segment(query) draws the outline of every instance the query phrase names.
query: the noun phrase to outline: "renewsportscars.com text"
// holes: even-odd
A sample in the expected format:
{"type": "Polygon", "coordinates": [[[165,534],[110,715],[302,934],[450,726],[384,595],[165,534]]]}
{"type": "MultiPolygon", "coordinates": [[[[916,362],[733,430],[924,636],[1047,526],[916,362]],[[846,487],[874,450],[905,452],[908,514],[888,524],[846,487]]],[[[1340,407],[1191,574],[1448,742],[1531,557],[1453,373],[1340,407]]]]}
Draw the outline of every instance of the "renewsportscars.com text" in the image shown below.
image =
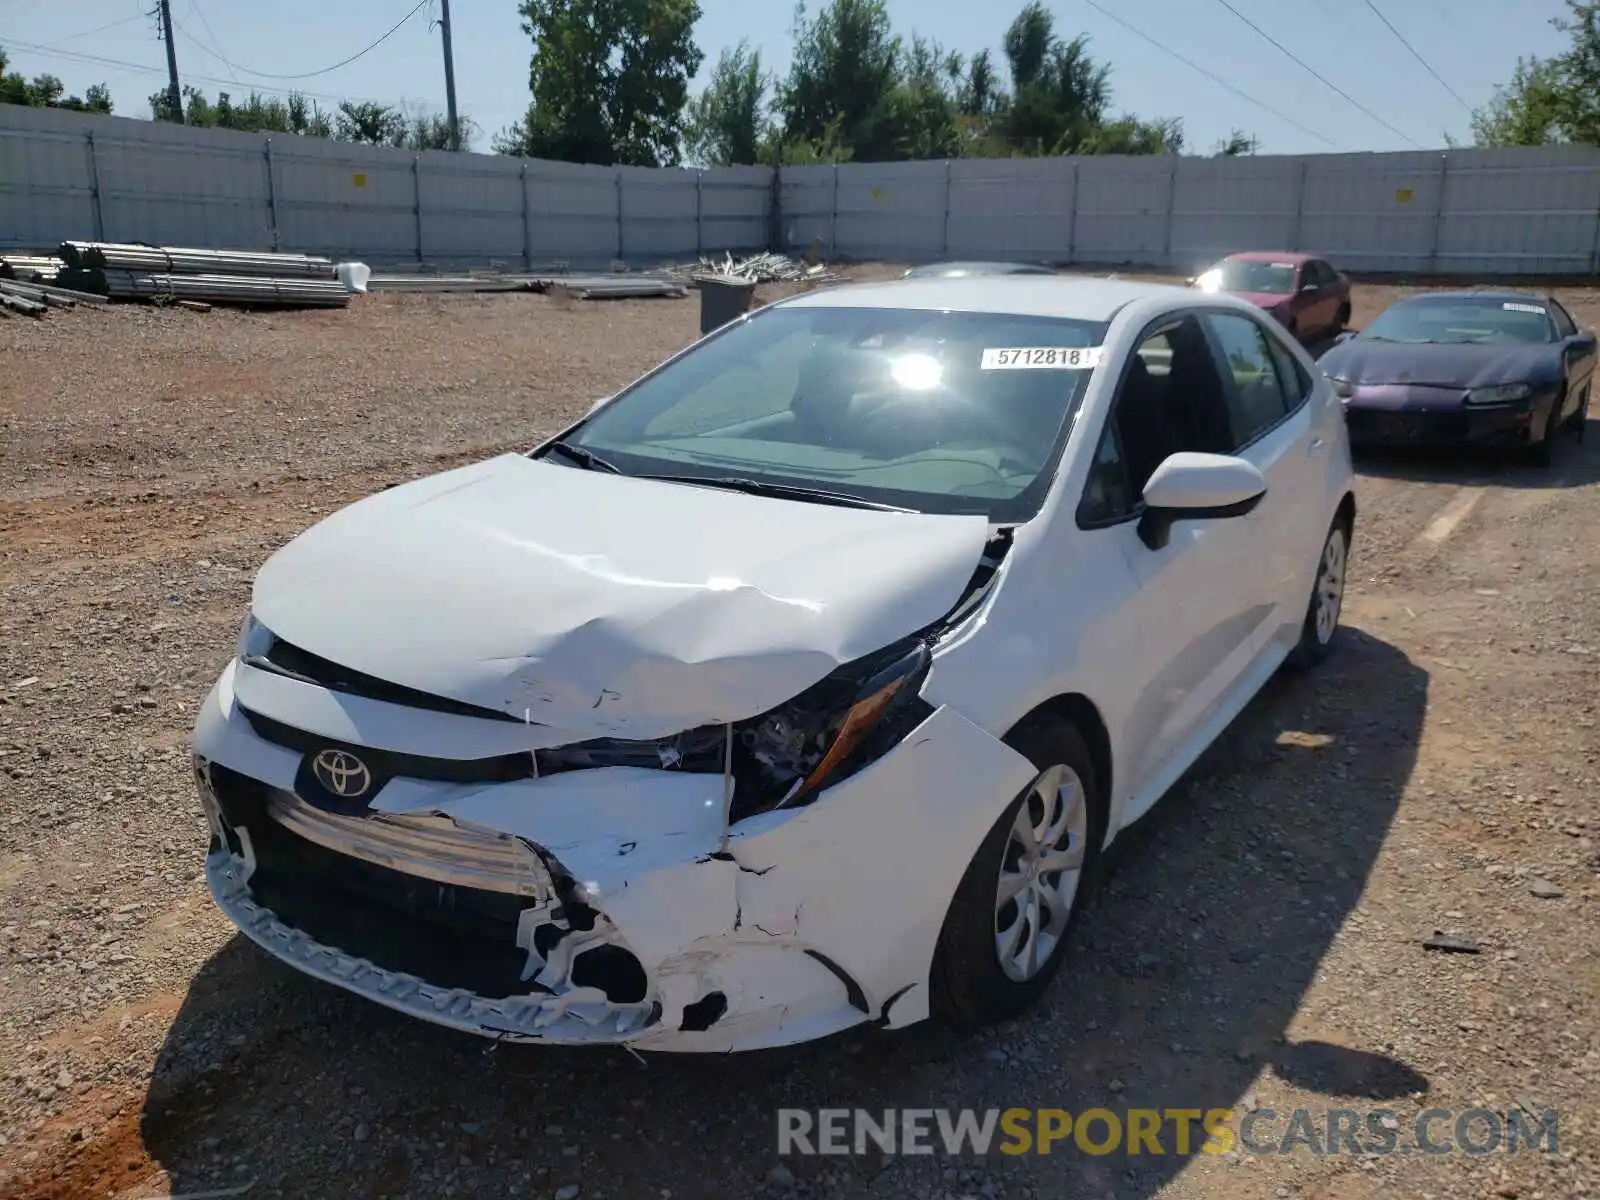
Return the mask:
{"type": "Polygon", "coordinates": [[[897,1154],[924,1155],[1050,1154],[1054,1151],[1090,1154],[1173,1155],[1247,1153],[1264,1156],[1303,1153],[1312,1155],[1463,1154],[1475,1156],[1558,1150],[1558,1113],[1549,1110],[1536,1118],[1519,1108],[1505,1114],[1481,1107],[1458,1110],[1435,1108],[1404,1114],[1394,1108],[1258,1110],[1241,1113],[1226,1108],[1090,1109],[1075,1113],[1064,1109],[779,1109],[777,1153],[805,1155],[897,1154]]]}

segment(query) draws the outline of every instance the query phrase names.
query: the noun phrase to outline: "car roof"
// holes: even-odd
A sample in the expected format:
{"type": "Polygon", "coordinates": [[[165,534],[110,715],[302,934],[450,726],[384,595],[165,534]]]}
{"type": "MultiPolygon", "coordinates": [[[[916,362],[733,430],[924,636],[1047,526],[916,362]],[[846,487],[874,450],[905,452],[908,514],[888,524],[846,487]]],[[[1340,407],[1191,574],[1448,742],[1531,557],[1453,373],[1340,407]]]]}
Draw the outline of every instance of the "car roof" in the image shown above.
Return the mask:
{"type": "Polygon", "coordinates": [[[993,261],[952,261],[926,264],[913,267],[906,273],[908,277],[933,277],[944,274],[1055,274],[1054,270],[1042,264],[1023,262],[993,261]]]}
{"type": "Polygon", "coordinates": [[[1137,301],[1165,296],[1187,306],[1194,302],[1194,293],[1186,288],[1171,285],[1077,276],[993,275],[943,278],[912,278],[879,283],[862,283],[821,289],[777,302],[783,307],[884,308],[947,310],[1065,318],[1098,322],[1109,320],[1120,308],[1137,301]]]}
{"type": "Polygon", "coordinates": [[[1438,290],[1421,292],[1398,299],[1393,303],[1398,304],[1421,300],[1435,300],[1466,297],[1493,302],[1515,302],[1546,304],[1552,297],[1547,293],[1527,290],[1505,289],[1440,289],[1438,290]]]}
{"type": "Polygon", "coordinates": [[[1315,254],[1306,252],[1270,251],[1246,251],[1227,255],[1223,261],[1264,261],[1288,263],[1297,265],[1319,257],[1315,254]]]}

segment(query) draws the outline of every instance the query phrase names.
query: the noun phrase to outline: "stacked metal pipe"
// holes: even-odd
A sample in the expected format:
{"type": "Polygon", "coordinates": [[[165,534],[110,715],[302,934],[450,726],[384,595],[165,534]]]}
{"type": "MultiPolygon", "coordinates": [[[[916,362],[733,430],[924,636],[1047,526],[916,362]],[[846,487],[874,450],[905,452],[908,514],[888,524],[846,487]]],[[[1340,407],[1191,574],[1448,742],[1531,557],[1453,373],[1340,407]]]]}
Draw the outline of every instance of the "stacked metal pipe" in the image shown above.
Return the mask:
{"type": "Polygon", "coordinates": [[[62,243],[58,254],[68,267],[82,269],[118,269],[188,275],[247,276],[280,279],[291,278],[334,279],[334,265],[329,258],[300,254],[200,249],[70,241],[62,243]]]}
{"type": "Polygon", "coordinates": [[[112,298],[279,307],[347,307],[350,293],[336,277],[334,263],[326,258],[311,255],[70,241],[62,243],[58,252],[64,265],[56,279],[59,284],[112,298]]]}
{"type": "Polygon", "coordinates": [[[54,279],[63,264],[59,258],[45,256],[14,254],[0,255],[0,278],[47,282],[54,279]]]}
{"type": "Polygon", "coordinates": [[[211,274],[182,274],[113,268],[101,270],[107,294],[114,298],[169,298],[249,306],[314,307],[348,307],[351,295],[338,280],[265,278],[211,274]]]}

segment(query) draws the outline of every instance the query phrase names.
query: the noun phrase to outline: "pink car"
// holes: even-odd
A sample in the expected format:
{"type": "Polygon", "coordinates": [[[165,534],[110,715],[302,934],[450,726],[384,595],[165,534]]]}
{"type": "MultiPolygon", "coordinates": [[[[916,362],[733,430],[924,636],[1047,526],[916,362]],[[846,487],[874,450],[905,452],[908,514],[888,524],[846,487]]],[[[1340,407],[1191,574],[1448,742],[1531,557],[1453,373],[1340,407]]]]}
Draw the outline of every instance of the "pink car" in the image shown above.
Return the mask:
{"type": "Polygon", "coordinates": [[[1232,293],[1266,310],[1301,341],[1335,336],[1345,328],[1351,316],[1350,281],[1323,259],[1302,253],[1256,251],[1230,255],[1188,282],[1203,291],[1232,293]]]}

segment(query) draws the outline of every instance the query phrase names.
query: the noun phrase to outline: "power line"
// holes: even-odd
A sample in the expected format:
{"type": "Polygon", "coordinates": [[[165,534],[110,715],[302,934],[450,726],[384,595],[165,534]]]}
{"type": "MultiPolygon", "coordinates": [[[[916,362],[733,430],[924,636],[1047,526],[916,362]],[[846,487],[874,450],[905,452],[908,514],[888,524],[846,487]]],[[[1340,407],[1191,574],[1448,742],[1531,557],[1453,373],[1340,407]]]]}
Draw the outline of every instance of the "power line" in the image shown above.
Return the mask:
{"type": "Polygon", "coordinates": [[[221,48],[197,0],[190,0],[190,9],[200,20],[211,46],[210,51],[190,35],[185,33],[203,52],[210,53],[229,68],[230,74],[236,83],[240,83],[233,68],[221,54],[221,48]]]}
{"type": "Polygon", "coordinates": [[[1136,36],[1176,59],[1240,98],[1305,134],[1336,150],[1341,148],[1338,143],[1290,118],[1277,109],[1244,92],[1212,72],[1133,26],[1118,15],[1104,7],[1095,0],[1083,0],[1092,8],[1136,36]]]}
{"type": "MultiPolygon", "coordinates": [[[[151,75],[166,76],[166,69],[79,52],[58,49],[34,43],[9,41],[6,47],[26,50],[43,56],[57,58],[151,75]]],[[[335,104],[348,100],[361,100],[391,105],[395,102],[374,97],[330,94],[250,83],[251,90],[281,96],[302,95],[309,99],[325,100],[335,104]]],[[[224,86],[234,86],[230,80],[186,71],[183,76],[190,80],[224,86]]],[[[423,101],[427,107],[434,108],[433,101],[423,101]]],[[[409,102],[403,99],[398,102],[402,108],[409,102]]]]}
{"type": "Polygon", "coordinates": [[[259,71],[230,61],[219,54],[215,56],[229,68],[262,78],[291,81],[311,78],[331,73],[356,61],[383,43],[409,21],[428,4],[431,0],[420,1],[394,25],[374,41],[356,53],[327,67],[314,71],[295,74],[284,74],[259,71]]]}
{"type": "Polygon", "coordinates": [[[135,15],[112,22],[58,39],[53,45],[59,45],[66,42],[77,40],[126,25],[146,20],[149,14],[145,13],[140,13],[135,15]]]}
{"type": "Polygon", "coordinates": [[[1382,126],[1418,149],[1424,148],[1421,144],[1363,105],[1348,93],[1334,84],[1299,57],[1268,34],[1242,13],[1228,0],[1216,1],[1260,36],[1323,84],[1335,92],[1357,109],[1382,126]]]}
{"type": "Polygon", "coordinates": [[[1427,72],[1465,109],[1471,114],[1472,108],[1399,31],[1378,8],[1372,0],[1365,0],[1366,5],[1427,72]]]}

